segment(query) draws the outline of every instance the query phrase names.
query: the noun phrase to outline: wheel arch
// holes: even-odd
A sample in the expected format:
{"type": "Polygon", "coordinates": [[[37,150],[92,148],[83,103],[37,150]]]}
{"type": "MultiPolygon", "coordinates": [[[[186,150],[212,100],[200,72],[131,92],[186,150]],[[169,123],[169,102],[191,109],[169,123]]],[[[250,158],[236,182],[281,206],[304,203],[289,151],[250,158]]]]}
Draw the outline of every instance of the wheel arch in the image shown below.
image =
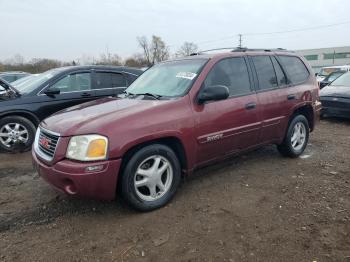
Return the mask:
{"type": "Polygon", "coordinates": [[[294,110],[289,120],[289,122],[293,119],[295,115],[303,115],[308,121],[309,127],[311,132],[314,130],[315,122],[314,116],[313,109],[312,105],[308,104],[304,104],[294,109],[294,110]]]}
{"type": "Polygon", "coordinates": [[[0,113],[0,118],[2,118],[10,116],[18,116],[23,117],[27,119],[33,123],[36,128],[38,126],[40,122],[39,118],[36,117],[33,113],[26,111],[7,111],[9,112],[5,112],[1,114],[0,113]]]}
{"type": "MultiPolygon", "coordinates": [[[[179,138],[175,136],[163,136],[165,137],[161,137],[153,139],[148,140],[138,144],[134,145],[126,150],[122,157],[122,162],[120,170],[119,170],[117,186],[119,187],[121,184],[120,182],[123,172],[128,161],[134,154],[136,152],[142,148],[153,144],[160,144],[165,145],[171,148],[175,153],[179,160],[182,172],[188,169],[188,161],[187,156],[184,145],[180,138],[179,138]]],[[[117,191],[120,192],[120,190],[117,191]]]]}

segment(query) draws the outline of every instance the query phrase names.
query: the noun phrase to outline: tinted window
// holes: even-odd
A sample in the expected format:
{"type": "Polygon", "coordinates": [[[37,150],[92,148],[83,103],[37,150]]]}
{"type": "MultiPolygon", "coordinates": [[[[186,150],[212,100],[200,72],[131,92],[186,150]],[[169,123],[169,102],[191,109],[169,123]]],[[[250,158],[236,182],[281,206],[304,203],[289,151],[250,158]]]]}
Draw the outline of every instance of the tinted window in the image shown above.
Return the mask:
{"type": "Polygon", "coordinates": [[[247,94],[251,92],[248,71],[244,58],[240,57],[235,58],[231,58],[222,60],[216,64],[214,66],[209,73],[204,83],[205,87],[209,86],[222,85],[227,86],[229,90],[230,96],[233,96],[247,94]]]}
{"type": "Polygon", "coordinates": [[[126,82],[124,77],[123,75],[119,73],[101,72],[96,72],[95,77],[96,75],[96,87],[93,88],[99,89],[117,87],[124,87],[126,86],[126,82]]]}
{"type": "Polygon", "coordinates": [[[253,62],[255,67],[259,83],[259,89],[264,90],[278,87],[276,75],[270,58],[269,56],[254,56],[256,57],[252,57],[253,62]]]}
{"type": "Polygon", "coordinates": [[[126,85],[126,81],[123,75],[121,74],[116,73],[112,73],[111,75],[112,79],[112,87],[125,87],[126,85]]]}
{"type": "Polygon", "coordinates": [[[91,88],[91,84],[90,73],[76,73],[78,74],[73,74],[65,76],[65,77],[57,82],[51,87],[56,88],[61,89],[61,93],[62,92],[83,91],[92,89],[91,88]]]}
{"type": "Polygon", "coordinates": [[[281,61],[282,65],[286,71],[289,77],[291,82],[295,84],[303,82],[308,78],[309,74],[309,73],[306,67],[302,61],[297,57],[289,56],[278,56],[281,61]]]}
{"type": "Polygon", "coordinates": [[[279,63],[278,62],[275,57],[271,57],[275,71],[277,77],[278,85],[282,86],[287,84],[287,79],[279,63]]]}

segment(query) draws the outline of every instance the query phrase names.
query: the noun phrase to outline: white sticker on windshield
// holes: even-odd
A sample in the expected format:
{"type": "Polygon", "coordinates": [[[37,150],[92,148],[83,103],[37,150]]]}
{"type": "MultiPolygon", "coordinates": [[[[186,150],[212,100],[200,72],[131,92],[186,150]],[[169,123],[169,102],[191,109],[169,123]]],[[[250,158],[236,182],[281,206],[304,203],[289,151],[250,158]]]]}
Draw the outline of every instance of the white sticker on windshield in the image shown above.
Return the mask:
{"type": "Polygon", "coordinates": [[[181,72],[177,73],[176,77],[179,78],[183,78],[187,79],[192,80],[197,76],[197,74],[190,72],[181,72]]]}

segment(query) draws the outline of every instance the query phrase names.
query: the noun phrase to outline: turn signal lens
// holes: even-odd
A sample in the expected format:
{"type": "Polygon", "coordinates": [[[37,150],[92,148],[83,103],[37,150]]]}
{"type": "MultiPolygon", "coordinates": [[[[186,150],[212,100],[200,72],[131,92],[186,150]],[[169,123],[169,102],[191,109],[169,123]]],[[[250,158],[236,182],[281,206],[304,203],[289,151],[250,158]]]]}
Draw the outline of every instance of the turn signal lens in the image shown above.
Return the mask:
{"type": "Polygon", "coordinates": [[[107,146],[106,140],[102,139],[98,139],[91,141],[88,148],[86,156],[89,158],[97,158],[104,157],[106,156],[106,152],[107,146]]]}

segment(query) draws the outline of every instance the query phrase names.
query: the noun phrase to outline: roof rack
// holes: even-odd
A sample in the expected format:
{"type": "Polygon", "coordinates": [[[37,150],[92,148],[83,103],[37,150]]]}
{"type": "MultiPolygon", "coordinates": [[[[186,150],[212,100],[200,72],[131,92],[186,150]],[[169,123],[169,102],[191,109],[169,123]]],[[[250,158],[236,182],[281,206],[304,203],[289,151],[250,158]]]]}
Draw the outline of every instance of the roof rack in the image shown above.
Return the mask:
{"type": "Polygon", "coordinates": [[[295,51],[290,51],[282,48],[268,49],[254,49],[243,47],[225,47],[223,48],[217,48],[213,49],[203,50],[193,53],[190,54],[190,56],[200,55],[207,52],[214,51],[225,50],[229,50],[232,52],[245,52],[249,51],[272,52],[293,52],[295,51]]]}
{"type": "Polygon", "coordinates": [[[254,51],[258,51],[271,52],[275,51],[282,52],[292,52],[294,51],[290,51],[283,48],[267,49],[253,49],[242,47],[238,47],[234,49],[233,48],[232,52],[239,52],[254,51]]]}
{"type": "Polygon", "coordinates": [[[204,53],[212,51],[227,50],[231,50],[231,51],[235,49],[235,47],[225,47],[223,48],[217,48],[213,49],[203,50],[193,53],[190,54],[190,56],[200,55],[204,53]]]}

